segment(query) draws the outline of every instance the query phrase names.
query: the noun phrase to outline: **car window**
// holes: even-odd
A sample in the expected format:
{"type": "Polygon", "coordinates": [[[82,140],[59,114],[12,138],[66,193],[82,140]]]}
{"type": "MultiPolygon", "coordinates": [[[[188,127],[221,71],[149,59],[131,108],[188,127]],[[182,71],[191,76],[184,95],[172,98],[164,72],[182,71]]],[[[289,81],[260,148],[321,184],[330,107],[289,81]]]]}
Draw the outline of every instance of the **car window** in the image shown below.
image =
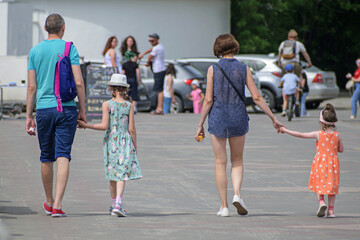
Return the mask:
{"type": "Polygon", "coordinates": [[[196,68],[192,66],[189,64],[181,64],[183,70],[192,76],[192,78],[204,78],[204,73],[203,73],[196,68]]]}
{"type": "Polygon", "coordinates": [[[207,74],[208,68],[214,63],[208,62],[188,62],[193,66],[197,68],[197,69],[201,71],[205,74],[207,74]]]}
{"type": "Polygon", "coordinates": [[[256,62],[253,60],[242,59],[238,59],[238,61],[243,63],[254,70],[254,71],[258,71],[257,69],[256,62]]]}
{"type": "Polygon", "coordinates": [[[259,71],[265,67],[267,65],[263,62],[261,61],[257,61],[255,62],[256,68],[256,69],[254,70],[259,71]]]}

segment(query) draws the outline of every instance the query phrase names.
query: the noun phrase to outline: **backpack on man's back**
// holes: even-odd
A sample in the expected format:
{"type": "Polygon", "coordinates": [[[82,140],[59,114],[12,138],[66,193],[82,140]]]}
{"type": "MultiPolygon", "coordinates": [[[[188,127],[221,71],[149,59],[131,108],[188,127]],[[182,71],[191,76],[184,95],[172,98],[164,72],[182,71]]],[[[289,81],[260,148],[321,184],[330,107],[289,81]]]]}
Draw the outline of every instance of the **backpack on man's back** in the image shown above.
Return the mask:
{"type": "Polygon", "coordinates": [[[296,41],[294,40],[285,40],[284,43],[282,50],[282,55],[281,55],[283,59],[290,60],[294,58],[295,58],[296,54],[296,41]]]}
{"type": "Polygon", "coordinates": [[[77,95],[77,91],[74,79],[72,70],[71,61],[69,57],[70,51],[73,42],[66,42],[65,46],[64,55],[61,54],[59,55],[60,59],[56,64],[55,68],[54,87],[54,93],[56,97],[57,101],[57,111],[62,113],[62,102],[68,102],[74,99],[77,95]]]}

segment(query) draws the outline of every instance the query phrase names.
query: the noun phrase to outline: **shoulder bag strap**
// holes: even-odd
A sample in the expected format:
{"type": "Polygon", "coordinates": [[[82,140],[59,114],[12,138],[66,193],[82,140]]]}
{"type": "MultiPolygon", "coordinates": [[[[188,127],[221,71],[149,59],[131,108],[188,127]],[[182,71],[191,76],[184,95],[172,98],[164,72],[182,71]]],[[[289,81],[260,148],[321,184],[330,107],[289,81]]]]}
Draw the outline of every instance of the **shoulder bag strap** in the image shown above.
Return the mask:
{"type": "Polygon", "coordinates": [[[245,104],[244,98],[243,96],[238,90],[228,76],[222,68],[217,63],[213,64],[215,65],[220,69],[224,76],[228,81],[233,88],[236,92],[243,103],[245,104]]]}

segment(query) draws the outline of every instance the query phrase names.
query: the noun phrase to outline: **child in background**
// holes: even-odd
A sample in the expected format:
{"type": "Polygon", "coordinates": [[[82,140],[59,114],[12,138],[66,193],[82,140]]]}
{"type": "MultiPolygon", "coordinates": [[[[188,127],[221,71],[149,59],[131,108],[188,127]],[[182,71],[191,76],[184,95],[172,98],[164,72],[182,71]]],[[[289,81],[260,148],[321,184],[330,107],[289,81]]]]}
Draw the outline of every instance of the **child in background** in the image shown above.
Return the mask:
{"type": "Polygon", "coordinates": [[[338,152],[343,152],[344,148],[342,141],[339,134],[336,130],[335,123],[337,120],[336,113],[332,104],[327,104],[320,113],[319,119],[322,130],[306,133],[302,133],[289,130],[283,127],[279,129],[282,133],[286,133],[293,136],[301,138],[313,138],[317,140],[316,145],[317,152],[313,160],[312,167],[310,175],[308,188],[318,194],[319,207],[317,213],[317,217],[324,217],[327,209],[328,209],[327,217],[334,218],[334,208],[335,198],[338,193],[339,183],[339,167],[338,152]],[[327,206],[324,199],[324,195],[328,195],[328,208],[327,206]]]}
{"type": "Polygon", "coordinates": [[[298,84],[300,80],[299,79],[293,72],[294,68],[291,64],[287,64],[285,68],[286,72],[286,74],[282,77],[281,82],[283,82],[283,110],[281,116],[284,117],[286,116],[286,111],[288,102],[290,95],[295,94],[296,94],[296,104],[298,107],[299,103],[299,96],[297,88],[298,84]]]}
{"type": "Polygon", "coordinates": [[[193,101],[193,112],[196,114],[201,114],[202,110],[202,106],[203,106],[202,102],[204,98],[205,97],[200,88],[199,81],[197,80],[193,80],[191,84],[192,89],[193,89],[191,93],[191,98],[187,93],[186,97],[190,100],[193,101]]]}
{"type": "Polygon", "coordinates": [[[103,103],[102,108],[103,113],[102,118],[102,122],[94,125],[88,124],[78,119],[78,125],[84,128],[88,128],[96,130],[106,130],[103,143],[105,175],[106,179],[110,181],[110,192],[112,200],[112,205],[110,208],[111,215],[115,215],[121,217],[125,217],[127,214],[122,205],[122,199],[125,186],[125,181],[130,180],[138,179],[142,177],[141,170],[138,161],[136,151],[137,147],[136,142],[136,133],[134,117],[134,108],[132,104],[124,99],[124,94],[129,86],[126,80],[126,76],[121,74],[113,74],[109,83],[108,84],[113,97],[112,99],[103,103]]]}
{"type": "Polygon", "coordinates": [[[137,107],[136,107],[138,99],[138,86],[140,86],[141,82],[140,70],[138,65],[137,62],[137,56],[134,56],[131,60],[124,63],[123,64],[121,73],[127,77],[127,82],[130,86],[129,95],[130,96],[134,106],[134,112],[136,115],[137,109],[137,107]]]}
{"type": "Polygon", "coordinates": [[[163,110],[164,114],[170,113],[170,111],[171,103],[176,103],[174,92],[174,88],[173,81],[174,83],[174,78],[176,78],[176,71],[174,65],[171,63],[169,63],[166,69],[165,75],[166,73],[163,90],[164,96],[163,110]]]}

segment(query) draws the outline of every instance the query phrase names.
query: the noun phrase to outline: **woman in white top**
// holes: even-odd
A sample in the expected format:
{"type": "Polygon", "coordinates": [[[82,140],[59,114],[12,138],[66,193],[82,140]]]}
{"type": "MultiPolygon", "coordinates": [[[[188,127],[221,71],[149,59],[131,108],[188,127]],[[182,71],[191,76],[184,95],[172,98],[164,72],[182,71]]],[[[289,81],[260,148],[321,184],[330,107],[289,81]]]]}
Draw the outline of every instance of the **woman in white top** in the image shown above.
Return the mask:
{"type": "Polygon", "coordinates": [[[116,37],[115,36],[111,36],[108,40],[102,53],[105,58],[105,63],[106,67],[117,67],[118,69],[118,73],[120,73],[122,69],[120,62],[120,58],[119,54],[116,53],[115,48],[118,44],[118,41],[116,37]]]}

